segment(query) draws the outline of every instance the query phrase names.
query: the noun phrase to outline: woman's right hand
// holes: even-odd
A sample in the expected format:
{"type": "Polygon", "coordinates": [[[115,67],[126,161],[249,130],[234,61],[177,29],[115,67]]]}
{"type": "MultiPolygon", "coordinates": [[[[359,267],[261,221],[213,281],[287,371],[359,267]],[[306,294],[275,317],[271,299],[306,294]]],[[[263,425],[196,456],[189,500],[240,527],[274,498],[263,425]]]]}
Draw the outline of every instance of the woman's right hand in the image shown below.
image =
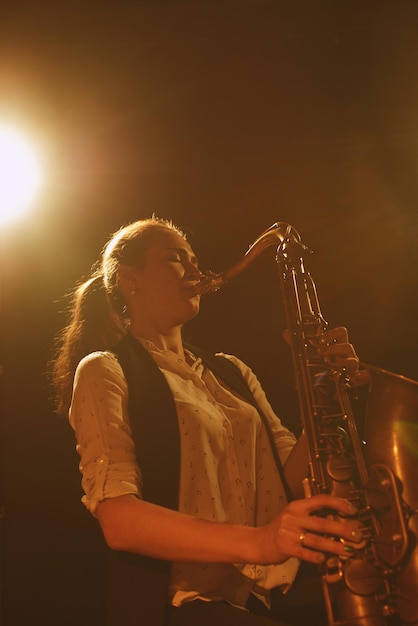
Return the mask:
{"type": "Polygon", "coordinates": [[[274,520],[267,525],[259,528],[261,556],[259,563],[280,563],[291,557],[296,557],[314,564],[319,564],[325,560],[325,555],[331,553],[347,559],[352,555],[356,547],[362,545],[363,538],[360,527],[360,523],[354,518],[356,510],[348,501],[326,494],[321,494],[304,499],[292,501],[274,520]]]}

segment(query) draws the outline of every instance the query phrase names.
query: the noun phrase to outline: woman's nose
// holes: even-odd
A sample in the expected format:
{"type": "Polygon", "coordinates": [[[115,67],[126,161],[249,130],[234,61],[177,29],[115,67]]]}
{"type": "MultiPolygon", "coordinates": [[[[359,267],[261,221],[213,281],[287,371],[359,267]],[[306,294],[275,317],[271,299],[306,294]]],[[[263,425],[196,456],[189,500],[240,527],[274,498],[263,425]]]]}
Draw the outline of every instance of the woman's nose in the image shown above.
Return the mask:
{"type": "Polygon", "coordinates": [[[195,265],[190,263],[186,273],[188,278],[198,280],[202,277],[202,273],[199,268],[195,265]]]}

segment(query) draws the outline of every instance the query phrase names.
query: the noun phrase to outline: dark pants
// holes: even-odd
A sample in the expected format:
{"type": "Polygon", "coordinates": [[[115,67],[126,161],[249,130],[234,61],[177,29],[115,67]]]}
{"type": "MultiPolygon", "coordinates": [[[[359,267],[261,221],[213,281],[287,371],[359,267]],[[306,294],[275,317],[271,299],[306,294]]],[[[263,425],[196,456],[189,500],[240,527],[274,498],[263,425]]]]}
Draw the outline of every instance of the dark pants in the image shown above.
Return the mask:
{"type": "Polygon", "coordinates": [[[167,626],[305,626],[310,623],[316,626],[326,626],[328,622],[326,615],[319,576],[316,567],[306,564],[302,564],[295,582],[290,591],[284,595],[278,590],[273,590],[271,596],[271,610],[252,595],[247,604],[247,611],[234,607],[226,602],[215,602],[193,601],[178,608],[172,607],[167,626]]]}

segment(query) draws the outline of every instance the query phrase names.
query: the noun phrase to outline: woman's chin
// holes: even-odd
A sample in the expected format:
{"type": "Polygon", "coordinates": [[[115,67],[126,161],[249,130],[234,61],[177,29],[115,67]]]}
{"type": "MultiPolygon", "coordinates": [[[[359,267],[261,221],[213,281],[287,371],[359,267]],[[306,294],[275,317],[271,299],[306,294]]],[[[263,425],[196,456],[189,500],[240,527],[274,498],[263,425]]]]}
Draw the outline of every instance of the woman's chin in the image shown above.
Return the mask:
{"type": "Polygon", "coordinates": [[[200,298],[199,296],[195,296],[191,298],[190,298],[188,302],[188,320],[192,319],[198,315],[200,308],[200,298]]]}

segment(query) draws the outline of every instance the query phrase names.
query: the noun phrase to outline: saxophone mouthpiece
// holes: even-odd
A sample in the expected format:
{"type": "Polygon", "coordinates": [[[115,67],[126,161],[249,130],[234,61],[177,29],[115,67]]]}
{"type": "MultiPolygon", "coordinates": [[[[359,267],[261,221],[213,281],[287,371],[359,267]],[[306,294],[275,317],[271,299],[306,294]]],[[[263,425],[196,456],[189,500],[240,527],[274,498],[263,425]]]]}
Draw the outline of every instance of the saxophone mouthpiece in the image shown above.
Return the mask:
{"type": "Polygon", "coordinates": [[[193,291],[195,295],[204,295],[208,293],[213,293],[219,291],[219,290],[225,282],[227,282],[223,274],[219,274],[209,271],[203,274],[199,282],[195,286],[193,291]]]}

